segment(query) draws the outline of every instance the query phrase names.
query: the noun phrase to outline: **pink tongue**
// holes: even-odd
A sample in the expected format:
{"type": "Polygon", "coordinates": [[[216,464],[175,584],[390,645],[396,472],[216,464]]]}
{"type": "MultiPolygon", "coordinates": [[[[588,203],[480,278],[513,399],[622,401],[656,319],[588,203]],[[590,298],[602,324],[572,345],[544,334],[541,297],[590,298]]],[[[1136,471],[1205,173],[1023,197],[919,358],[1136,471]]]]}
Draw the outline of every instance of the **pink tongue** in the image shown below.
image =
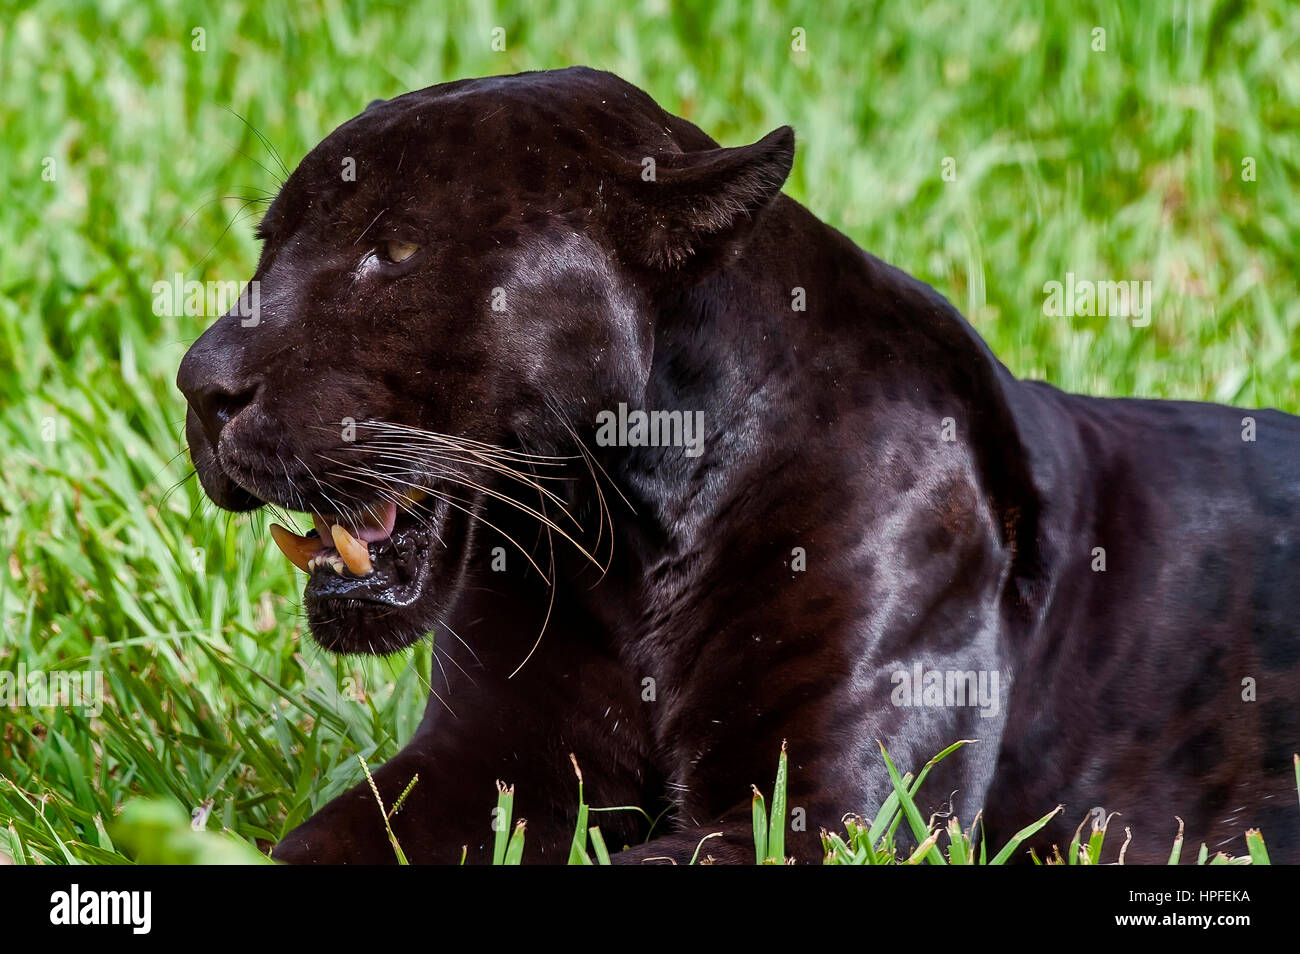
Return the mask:
{"type": "MultiPolygon", "coordinates": [[[[387,539],[391,534],[395,523],[397,507],[395,503],[390,501],[383,504],[377,513],[373,515],[376,519],[376,525],[360,527],[358,532],[354,534],[357,538],[365,542],[375,542],[387,539]]],[[[372,513],[365,515],[368,521],[372,518],[372,513]]]]}
{"type": "MultiPolygon", "coordinates": [[[[342,525],[358,540],[369,543],[385,540],[391,535],[395,523],[397,507],[393,501],[372,507],[373,512],[367,512],[362,515],[365,523],[358,527],[346,522],[342,525]]],[[[323,541],[330,541],[330,527],[321,525],[322,521],[314,519],[315,526],[323,541]]]]}

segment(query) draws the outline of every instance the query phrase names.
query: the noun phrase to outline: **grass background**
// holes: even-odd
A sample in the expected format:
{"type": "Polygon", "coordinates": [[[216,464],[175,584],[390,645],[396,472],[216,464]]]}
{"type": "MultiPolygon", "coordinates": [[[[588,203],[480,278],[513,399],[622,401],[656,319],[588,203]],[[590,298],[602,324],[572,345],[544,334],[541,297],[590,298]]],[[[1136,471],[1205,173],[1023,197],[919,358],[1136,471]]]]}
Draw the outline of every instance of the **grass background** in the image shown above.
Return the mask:
{"type": "MultiPolygon", "coordinates": [[[[615,3],[227,3],[45,0],[12,6],[0,21],[0,402],[0,540],[0,669],[103,670],[108,700],[98,719],[74,710],[0,708],[0,851],[27,861],[112,861],[141,854],[110,831],[125,802],[141,795],[211,812],[206,827],[269,842],[361,776],[356,754],[379,763],[409,737],[423,709],[428,647],[388,661],[331,660],[303,640],[298,580],[265,535],[265,516],[225,516],[204,503],[182,452],[183,403],[173,384],[177,363],[206,320],[154,316],[150,286],[179,272],[196,280],[247,280],[256,261],[251,198],[277,186],[274,160],[233,110],[259,128],[289,164],[371,100],[455,78],[583,63],[617,72],[729,145],[749,141],[788,121],[799,133],[799,154],[787,191],[868,249],[932,283],[961,309],[1013,370],[1077,391],[1215,400],[1300,411],[1300,206],[1300,4],[1273,2],[1081,3],[821,0],[817,2],[615,3]],[[1113,318],[1045,318],[1043,284],[1070,271],[1081,278],[1153,281],[1156,311],[1146,329],[1113,318]],[[794,28],[806,30],[806,53],[790,48],[794,28]],[[940,179],[943,158],[956,160],[955,182],[940,179]],[[505,28],[505,52],[492,50],[492,28],[505,28]],[[1105,51],[1094,51],[1094,28],[1105,29],[1105,51]],[[1252,158],[1256,180],[1242,180],[1244,158],[1252,158]],[[193,50],[193,29],[204,30],[205,51],[193,50]]],[[[485,826],[496,793],[484,792],[485,826]]]]}

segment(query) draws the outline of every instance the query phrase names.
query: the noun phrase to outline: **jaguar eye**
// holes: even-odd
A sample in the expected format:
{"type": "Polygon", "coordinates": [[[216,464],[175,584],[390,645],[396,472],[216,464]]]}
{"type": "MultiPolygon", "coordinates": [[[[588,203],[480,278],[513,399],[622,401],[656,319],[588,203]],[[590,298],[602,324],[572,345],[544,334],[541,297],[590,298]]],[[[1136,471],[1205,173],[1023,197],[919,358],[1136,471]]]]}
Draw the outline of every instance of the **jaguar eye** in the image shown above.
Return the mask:
{"type": "Polygon", "coordinates": [[[408,259],[419,250],[419,245],[393,240],[385,241],[383,250],[388,261],[395,264],[400,263],[408,259]]]}

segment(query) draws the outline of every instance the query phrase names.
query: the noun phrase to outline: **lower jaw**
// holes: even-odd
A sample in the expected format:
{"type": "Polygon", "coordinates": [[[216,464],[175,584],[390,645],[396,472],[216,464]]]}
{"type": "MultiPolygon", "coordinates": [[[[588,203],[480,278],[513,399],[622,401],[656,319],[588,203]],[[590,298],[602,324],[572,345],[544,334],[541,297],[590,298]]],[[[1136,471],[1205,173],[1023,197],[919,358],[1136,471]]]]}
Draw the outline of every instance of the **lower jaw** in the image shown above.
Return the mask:
{"type": "Polygon", "coordinates": [[[326,652],[341,656],[352,655],[384,656],[402,652],[422,640],[430,628],[417,612],[410,609],[385,608],[383,604],[357,600],[330,598],[314,604],[308,600],[307,611],[312,641],[326,652]]]}
{"type": "Polygon", "coordinates": [[[393,554],[377,561],[373,572],[365,577],[338,574],[327,567],[312,572],[304,589],[304,604],[313,640],[325,650],[339,654],[385,655],[401,651],[423,638],[430,626],[420,608],[431,588],[432,554],[428,541],[406,541],[414,549],[409,553],[410,561],[399,567],[393,554]]]}

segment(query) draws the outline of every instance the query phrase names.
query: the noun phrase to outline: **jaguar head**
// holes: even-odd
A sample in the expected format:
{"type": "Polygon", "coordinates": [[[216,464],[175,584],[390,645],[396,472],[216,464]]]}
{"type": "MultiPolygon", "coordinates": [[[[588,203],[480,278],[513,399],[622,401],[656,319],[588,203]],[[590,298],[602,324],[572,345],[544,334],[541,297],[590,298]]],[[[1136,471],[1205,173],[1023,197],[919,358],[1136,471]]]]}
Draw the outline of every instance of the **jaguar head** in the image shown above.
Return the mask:
{"type": "Polygon", "coordinates": [[[313,148],[284,183],[258,227],[262,253],[244,298],[203,333],[181,362],[177,382],[188,403],[185,433],[201,486],[220,507],[239,512],[270,505],[306,514],[297,529],[275,525],[275,542],[307,576],[304,603],[314,640],[330,651],[390,653],[416,642],[453,606],[493,506],[538,506],[538,471],[604,408],[635,399],[646,387],[664,290],[699,279],[778,194],[793,157],[793,134],[785,126],[751,146],[723,150],[691,124],[665,113],[643,92],[606,72],[572,69],[449,83],[373,104],[313,148]]]}

